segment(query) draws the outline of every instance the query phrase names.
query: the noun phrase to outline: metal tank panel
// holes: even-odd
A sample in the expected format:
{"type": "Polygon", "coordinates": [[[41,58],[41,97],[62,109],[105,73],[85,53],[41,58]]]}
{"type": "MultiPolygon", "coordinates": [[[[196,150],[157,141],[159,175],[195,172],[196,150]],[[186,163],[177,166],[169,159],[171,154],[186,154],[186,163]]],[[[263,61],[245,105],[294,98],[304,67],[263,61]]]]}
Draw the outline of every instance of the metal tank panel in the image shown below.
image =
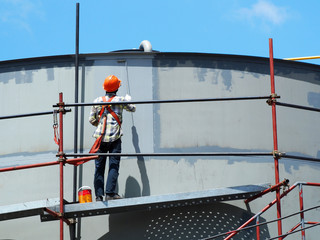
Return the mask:
{"type": "MultiPolygon", "coordinates": [[[[271,125],[271,118],[269,117],[269,107],[262,101],[235,101],[231,102],[191,103],[175,105],[160,105],[159,114],[159,121],[163,130],[163,134],[159,134],[159,148],[188,148],[192,151],[204,149],[207,151],[238,150],[272,149],[272,136],[270,131],[266,131],[271,125]],[[265,136],[263,139],[256,136],[265,136]],[[258,113],[256,109],[260,110],[258,113]],[[265,128],[259,126],[266,126],[265,128]]],[[[158,61],[157,73],[158,83],[156,96],[160,99],[222,98],[231,97],[254,96],[269,96],[269,80],[267,75],[266,75],[234,69],[239,63],[228,60],[229,67],[225,63],[226,59],[221,59],[217,57],[210,59],[208,58],[199,60],[196,57],[186,58],[177,57],[176,59],[171,58],[158,61]]]]}
{"type": "MultiPolygon", "coordinates": [[[[3,116],[29,113],[47,111],[53,111],[52,105],[57,102],[57,93],[61,91],[65,91],[66,101],[72,101],[74,93],[74,69],[71,62],[67,62],[65,59],[47,60],[42,61],[40,60],[21,62],[15,62],[2,64],[0,70],[0,88],[1,90],[0,101],[7,104],[1,104],[1,115],[3,116]]],[[[43,152],[56,150],[55,144],[46,136],[52,136],[52,116],[43,116],[39,117],[8,120],[2,120],[0,127],[0,131],[2,132],[1,141],[5,142],[6,146],[2,149],[1,154],[15,154],[21,152],[33,153],[38,152],[43,152]]],[[[72,135],[72,129],[66,129],[66,136],[72,135]]]]}
{"type": "MultiPolygon", "coordinates": [[[[257,150],[272,150],[272,129],[270,113],[270,107],[262,100],[258,101],[251,101],[200,103],[191,103],[175,105],[160,105],[158,117],[161,124],[160,133],[155,135],[160,137],[156,142],[159,148],[189,148],[196,147],[216,150],[231,149],[256,151],[257,150]]],[[[194,56],[180,56],[172,54],[168,57],[160,57],[155,60],[155,79],[157,86],[154,90],[156,98],[161,99],[219,98],[228,97],[255,96],[270,96],[270,81],[268,59],[254,59],[249,58],[209,56],[198,58],[194,56]]],[[[318,155],[320,139],[308,136],[320,131],[317,122],[320,117],[317,113],[304,111],[301,115],[300,111],[278,107],[279,119],[279,127],[280,149],[287,152],[297,152],[314,157],[318,155]],[[302,128],[298,126],[305,121],[309,122],[302,128]],[[306,145],[299,142],[302,137],[306,145]]],[[[319,90],[320,77],[318,67],[303,74],[303,65],[281,61],[277,61],[275,65],[276,91],[281,97],[280,101],[312,107],[319,106],[319,90]]]]}
{"type": "MultiPolygon", "coordinates": [[[[79,102],[92,102],[98,96],[103,95],[102,82],[107,75],[115,73],[122,81],[118,95],[130,94],[133,101],[148,100],[209,98],[256,96],[270,96],[269,59],[243,56],[181,53],[146,53],[120,52],[116,53],[81,55],[79,69],[79,102]]],[[[139,104],[135,113],[124,113],[123,153],[149,153],[232,152],[273,152],[271,108],[264,100],[246,101],[156,104],[139,104]]],[[[274,182],[273,157],[184,157],[122,157],[118,187],[121,196],[134,197],[195,191],[228,186],[274,182]]],[[[230,203],[152,212],[148,215],[127,213],[83,219],[82,234],[83,239],[114,239],[119,236],[135,239],[152,239],[160,236],[164,239],[174,239],[179,231],[193,238],[205,237],[228,229],[232,224],[218,229],[217,225],[223,216],[241,221],[250,215],[244,203],[235,201],[230,203]],[[188,218],[193,225],[197,227],[197,219],[204,219],[215,211],[221,214],[209,224],[201,225],[211,229],[205,234],[199,233],[199,226],[187,233],[176,225],[181,222],[180,215],[188,218]],[[134,231],[124,223],[122,219],[133,219],[139,231],[134,231]],[[170,233],[164,222],[169,222],[174,227],[170,233]],[[157,233],[159,229],[164,235],[157,233]]],[[[63,91],[65,103],[74,103],[74,68],[72,55],[13,61],[0,63],[0,102],[0,111],[0,116],[52,110],[52,105],[58,102],[58,93],[63,91]]],[[[56,160],[57,147],[53,140],[52,115],[0,121],[1,145],[0,168],[4,167],[56,160]]],[[[319,113],[277,107],[278,121],[279,150],[304,156],[319,157],[319,113]]],[[[313,107],[320,107],[320,68],[314,65],[275,60],[276,93],[281,96],[279,101],[313,107]]],[[[0,191],[6,193],[1,200],[1,205],[37,200],[58,196],[58,170],[55,166],[36,169],[11,172],[0,174],[0,191]],[[20,196],[12,191],[18,184],[20,196]]],[[[288,178],[291,182],[302,181],[320,182],[318,163],[286,159],[280,159],[280,176],[288,178]]],[[[56,223],[40,223],[41,229],[35,231],[32,222],[35,218],[0,223],[0,231],[7,239],[20,237],[14,231],[18,225],[31,230],[23,233],[35,239],[43,239],[42,230],[52,233],[57,231],[56,223]]],[[[79,147],[86,153],[93,143],[92,135],[94,128],[88,122],[90,107],[79,107],[79,147]]],[[[73,131],[74,115],[73,111],[64,116],[64,138],[66,152],[73,152],[73,131]]],[[[92,161],[85,164],[80,172],[80,185],[92,186],[94,165],[92,161]]],[[[72,199],[72,166],[66,166],[66,200],[72,199]]],[[[263,201],[250,204],[252,212],[258,211],[275,196],[266,196],[263,201]]],[[[317,192],[306,191],[309,206],[317,204],[317,192]]],[[[272,226],[263,230],[265,237],[273,236],[277,229],[272,226]]],[[[290,210],[294,209],[297,200],[295,195],[289,197],[288,203],[290,210]]],[[[274,218],[272,213],[266,213],[265,219],[274,218]]],[[[295,225],[297,220],[291,220],[289,225],[295,225]]],[[[52,239],[57,239],[56,235],[52,234],[52,239]]]]}

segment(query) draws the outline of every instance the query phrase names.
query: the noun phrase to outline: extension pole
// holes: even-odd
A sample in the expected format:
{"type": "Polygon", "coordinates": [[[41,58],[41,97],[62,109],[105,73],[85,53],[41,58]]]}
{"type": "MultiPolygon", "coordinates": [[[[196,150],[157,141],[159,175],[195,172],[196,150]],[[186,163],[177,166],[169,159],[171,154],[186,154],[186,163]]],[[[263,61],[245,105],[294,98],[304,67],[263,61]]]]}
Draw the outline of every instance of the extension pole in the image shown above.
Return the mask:
{"type": "MultiPolygon", "coordinates": [[[[272,111],[273,133],[273,137],[274,153],[278,152],[277,128],[276,113],[275,85],[274,74],[273,50],[273,43],[272,38],[269,38],[269,45],[270,67],[270,75],[271,85],[272,107],[272,111]]],[[[282,223],[280,217],[281,219],[281,205],[280,194],[280,190],[278,187],[276,190],[277,209],[278,227],[278,235],[281,236],[282,234],[282,223]]],[[[275,153],[274,156],[275,178],[275,184],[279,184],[279,161],[278,157],[275,153]]],[[[282,240],[282,236],[278,239],[282,240]]]]}
{"type": "Polygon", "coordinates": [[[302,57],[288,58],[283,59],[286,60],[294,60],[292,61],[301,60],[306,60],[315,59],[319,59],[320,57],[320,56],[308,56],[306,57],[302,57]]]}
{"type": "Polygon", "coordinates": [[[64,208],[63,204],[64,200],[63,193],[64,192],[63,185],[63,163],[64,165],[63,158],[64,158],[63,153],[63,113],[64,109],[63,102],[63,94],[61,93],[59,93],[59,106],[60,104],[59,111],[59,127],[60,137],[59,148],[59,152],[60,158],[59,156],[60,172],[60,240],[63,240],[63,226],[64,228],[63,222],[63,218],[64,208]]]}

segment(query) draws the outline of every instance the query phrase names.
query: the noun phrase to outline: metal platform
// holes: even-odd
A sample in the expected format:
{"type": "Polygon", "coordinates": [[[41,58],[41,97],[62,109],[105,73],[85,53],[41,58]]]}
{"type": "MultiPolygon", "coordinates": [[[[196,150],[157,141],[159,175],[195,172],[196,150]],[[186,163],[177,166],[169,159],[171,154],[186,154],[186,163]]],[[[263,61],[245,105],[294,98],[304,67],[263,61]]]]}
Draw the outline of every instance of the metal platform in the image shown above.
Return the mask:
{"type": "MultiPolygon", "coordinates": [[[[69,203],[65,201],[65,206],[64,210],[66,218],[88,217],[92,216],[133,211],[150,211],[159,209],[188,206],[192,205],[207,204],[224,201],[247,199],[268,188],[270,184],[261,184],[259,185],[248,185],[213,189],[202,191],[154,196],[148,196],[107,201],[87,203],[69,203]]],[[[40,215],[41,217],[41,221],[50,221],[58,219],[44,211],[45,207],[55,212],[59,212],[59,198],[51,199],[4,206],[0,206],[0,221],[26,217],[40,215]]]]}
{"type": "MultiPolygon", "coordinates": [[[[236,200],[246,199],[266,189],[271,185],[268,184],[263,184],[259,185],[249,185],[214,189],[203,191],[184,193],[171,194],[167,195],[151,196],[140,197],[123,199],[99,202],[70,204],[65,204],[65,218],[71,218],[88,217],[92,216],[134,211],[150,211],[158,209],[170,208],[212,203],[216,202],[236,200]]],[[[48,221],[55,220],[57,219],[45,212],[41,216],[41,221],[48,221]]],[[[49,207],[49,209],[59,213],[59,205],[53,207],[49,207]]]]}
{"type": "Polygon", "coordinates": [[[23,203],[4,206],[0,206],[0,221],[33,216],[43,214],[43,209],[46,208],[55,207],[53,206],[59,205],[60,201],[59,198],[53,198],[55,199],[51,199],[36,201],[23,203]]]}

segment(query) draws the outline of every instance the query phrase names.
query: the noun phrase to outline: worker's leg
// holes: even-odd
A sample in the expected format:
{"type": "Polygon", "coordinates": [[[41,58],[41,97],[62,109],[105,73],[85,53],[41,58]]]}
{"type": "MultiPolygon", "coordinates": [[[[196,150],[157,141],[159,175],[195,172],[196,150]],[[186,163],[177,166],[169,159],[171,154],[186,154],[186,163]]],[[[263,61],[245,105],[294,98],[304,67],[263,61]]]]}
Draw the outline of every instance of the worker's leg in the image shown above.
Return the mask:
{"type": "MultiPolygon", "coordinates": [[[[119,173],[120,157],[121,156],[110,156],[109,159],[109,168],[107,181],[106,188],[106,195],[108,195],[113,196],[115,193],[116,186],[119,173]]],[[[111,143],[109,150],[110,153],[121,153],[121,139],[119,139],[114,142],[111,143]]]]}
{"type": "MultiPolygon", "coordinates": [[[[94,181],[95,195],[96,197],[100,197],[104,196],[104,179],[106,160],[106,156],[99,156],[95,161],[95,168],[94,181]]],[[[102,142],[100,147],[97,153],[102,153],[107,152],[107,143],[102,142]]]]}

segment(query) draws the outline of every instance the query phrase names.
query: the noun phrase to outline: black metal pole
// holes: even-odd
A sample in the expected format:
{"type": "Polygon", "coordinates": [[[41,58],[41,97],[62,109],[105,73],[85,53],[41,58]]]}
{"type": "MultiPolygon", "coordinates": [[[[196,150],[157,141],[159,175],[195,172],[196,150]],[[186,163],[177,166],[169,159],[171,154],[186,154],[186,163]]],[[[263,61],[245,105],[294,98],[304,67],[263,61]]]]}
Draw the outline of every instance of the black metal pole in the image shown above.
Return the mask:
{"type": "MultiPolygon", "coordinates": [[[[76,42],[75,61],[75,103],[78,103],[78,98],[79,78],[78,74],[79,70],[79,59],[78,61],[79,53],[79,3],[77,3],[76,8],[76,42]]],[[[74,120],[74,153],[77,153],[78,145],[78,106],[75,107],[74,120]]],[[[74,186],[73,197],[73,201],[76,201],[77,183],[77,169],[75,166],[74,171],[74,186]]]]}
{"type": "MultiPolygon", "coordinates": [[[[76,6],[76,26],[75,55],[75,103],[78,103],[79,82],[79,3],[77,3],[76,6]]],[[[78,106],[75,107],[74,118],[74,153],[78,153],[78,106]]],[[[73,202],[76,202],[77,198],[77,180],[78,176],[77,171],[78,170],[77,166],[74,166],[73,177],[73,202]]],[[[70,226],[70,238],[73,240],[73,239],[77,239],[76,234],[76,225],[75,222],[71,228],[70,226]]]]}
{"type": "MultiPolygon", "coordinates": [[[[194,102],[207,102],[226,101],[247,100],[255,100],[268,99],[271,97],[269,96],[255,96],[251,97],[243,97],[223,98],[217,98],[187,99],[183,99],[163,100],[153,100],[139,101],[121,102],[117,102],[97,103],[71,103],[63,105],[66,107],[83,106],[108,105],[127,104],[152,104],[169,103],[173,103],[194,102]]],[[[52,106],[54,107],[59,107],[57,104],[52,106]]],[[[274,98],[281,98],[278,96],[274,98]]]]}
{"type": "Polygon", "coordinates": [[[87,153],[65,154],[66,157],[75,157],[96,156],[112,156],[133,157],[146,156],[153,157],[158,157],[169,156],[173,157],[190,156],[271,156],[274,154],[271,152],[200,152],[196,153],[194,152],[192,153],[87,153]]]}
{"type": "Polygon", "coordinates": [[[303,160],[316,162],[320,162],[320,158],[315,158],[309,157],[299,156],[287,154],[285,154],[281,157],[286,158],[296,159],[299,160],[303,160]]]}
{"type": "Polygon", "coordinates": [[[46,112],[41,112],[33,113],[23,114],[15,115],[1,116],[0,119],[1,120],[16,118],[26,117],[35,116],[45,115],[49,115],[54,113],[54,111],[48,111],[46,112]]]}
{"type": "Polygon", "coordinates": [[[320,109],[318,108],[308,107],[299,105],[284,103],[280,102],[276,102],[276,105],[282,106],[286,107],[299,109],[311,111],[320,112],[320,109]]]}

